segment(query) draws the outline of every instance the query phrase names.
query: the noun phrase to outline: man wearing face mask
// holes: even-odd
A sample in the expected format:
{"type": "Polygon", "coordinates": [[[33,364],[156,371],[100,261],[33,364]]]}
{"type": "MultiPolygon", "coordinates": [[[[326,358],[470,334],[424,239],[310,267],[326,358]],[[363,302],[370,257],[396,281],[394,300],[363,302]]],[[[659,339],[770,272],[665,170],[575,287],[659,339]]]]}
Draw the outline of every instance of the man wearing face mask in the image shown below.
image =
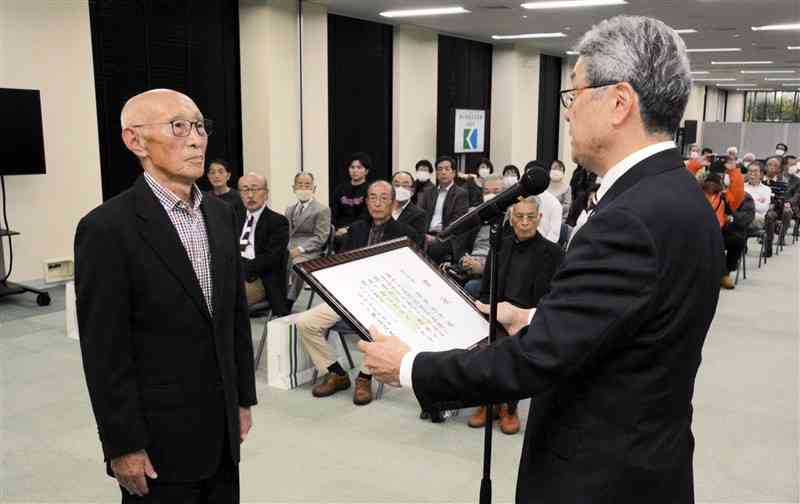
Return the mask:
{"type": "Polygon", "coordinates": [[[434,169],[432,163],[426,159],[422,159],[415,164],[415,181],[414,185],[415,189],[411,200],[411,204],[418,205],[418,199],[423,193],[426,190],[434,185],[431,180],[434,169]]]}
{"type": "Polygon", "coordinates": [[[788,146],[784,143],[778,143],[776,146],[775,155],[778,156],[784,156],[788,150],[788,146]]]}
{"type": "Polygon", "coordinates": [[[392,215],[397,222],[404,224],[415,230],[421,237],[425,232],[425,213],[415,205],[410,202],[414,194],[414,180],[410,173],[403,171],[399,171],[392,177],[392,184],[395,190],[395,200],[392,215]]]}
{"type": "Polygon", "coordinates": [[[287,295],[290,305],[294,304],[302,290],[304,283],[301,277],[294,272],[292,268],[293,264],[317,258],[321,255],[328,241],[331,229],[331,212],[329,208],[316,201],[314,197],[316,189],[313,173],[308,172],[301,172],[295,175],[293,189],[298,202],[286,208],[285,216],[289,223],[289,239],[288,248],[290,253],[289,270],[289,283],[287,295]]]}
{"type": "Polygon", "coordinates": [[[743,175],[747,176],[750,165],[756,160],[755,155],[751,152],[747,152],[742,158],[742,162],[740,167],[743,175]]]}

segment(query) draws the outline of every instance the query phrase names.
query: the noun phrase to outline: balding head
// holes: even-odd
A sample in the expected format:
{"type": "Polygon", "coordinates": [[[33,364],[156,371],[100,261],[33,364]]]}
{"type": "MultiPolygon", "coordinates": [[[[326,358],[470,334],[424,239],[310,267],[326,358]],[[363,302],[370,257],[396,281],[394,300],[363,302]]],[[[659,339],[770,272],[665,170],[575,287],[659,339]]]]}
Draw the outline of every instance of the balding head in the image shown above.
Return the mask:
{"type": "Polygon", "coordinates": [[[139,94],[130,99],[124,106],[121,114],[122,138],[127,148],[137,156],[145,170],[166,185],[176,184],[189,187],[204,173],[207,130],[199,127],[197,121],[203,120],[203,115],[192,100],[184,94],[169,89],[156,89],[139,94]],[[175,135],[175,125],[188,125],[187,121],[195,126],[188,126],[188,136],[175,135]]]}
{"type": "Polygon", "coordinates": [[[267,179],[261,175],[251,172],[239,178],[238,185],[243,203],[249,212],[253,212],[257,211],[265,205],[268,197],[268,190],[267,179]]]}

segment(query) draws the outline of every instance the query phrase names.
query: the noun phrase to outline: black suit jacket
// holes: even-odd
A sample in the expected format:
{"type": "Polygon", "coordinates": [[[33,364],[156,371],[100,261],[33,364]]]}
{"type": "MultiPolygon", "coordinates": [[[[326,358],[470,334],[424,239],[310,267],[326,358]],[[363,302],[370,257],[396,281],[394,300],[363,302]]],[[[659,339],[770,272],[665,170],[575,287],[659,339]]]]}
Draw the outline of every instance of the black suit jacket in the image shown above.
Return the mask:
{"type": "Polygon", "coordinates": [[[201,206],[207,227],[213,277],[213,317],[209,312],[198,280],[173,224],[142,176],[133,187],[90,212],[78,224],[75,241],[77,312],[83,363],[90,396],[106,461],[134,451],[146,449],[161,481],[198,481],[216,472],[227,430],[229,448],[223,451],[236,463],[239,459],[239,407],[255,405],[256,396],[252,346],[233,211],[222,200],[204,196],[201,206]]]}
{"type": "Polygon", "coordinates": [[[426,222],[426,213],[412,203],[409,203],[398,217],[397,221],[412,228],[417,234],[421,236],[425,234],[426,230],[425,226],[426,222]]]}
{"type": "MultiPolygon", "coordinates": [[[[355,221],[349,228],[342,245],[341,252],[353,250],[360,248],[366,247],[368,243],[370,230],[372,226],[372,221],[355,221]]],[[[408,226],[392,219],[389,219],[386,224],[381,242],[389,241],[398,238],[407,237],[416,243],[418,247],[422,247],[422,237],[418,233],[408,226]]]]}
{"type": "MultiPolygon", "coordinates": [[[[454,183],[448,191],[447,195],[444,201],[442,216],[442,227],[443,229],[458,218],[466,214],[469,208],[469,198],[467,190],[454,183]]],[[[425,232],[429,231],[438,196],[438,186],[434,185],[426,189],[419,200],[417,205],[426,213],[425,228],[425,232]]]]}
{"type": "Polygon", "coordinates": [[[424,409],[447,409],[533,397],[518,476],[517,501],[528,503],[693,503],[691,399],[703,343],[715,312],[724,265],[723,246],[718,224],[695,179],[685,170],[677,150],[667,150],[642,161],[620,178],[600,201],[593,216],[578,230],[552,283],[550,293],[541,299],[531,325],[513,337],[505,338],[483,350],[418,354],[413,367],[413,389],[424,409]]]}
{"type": "MultiPolygon", "coordinates": [[[[289,236],[289,224],[286,217],[265,207],[257,223],[254,235],[255,241],[255,256],[253,260],[243,259],[246,280],[252,281],[259,277],[263,282],[266,293],[266,298],[276,316],[283,316],[289,313],[287,298],[287,266],[289,254],[288,250],[289,236]]],[[[239,221],[238,231],[241,236],[246,217],[239,221]]]]}

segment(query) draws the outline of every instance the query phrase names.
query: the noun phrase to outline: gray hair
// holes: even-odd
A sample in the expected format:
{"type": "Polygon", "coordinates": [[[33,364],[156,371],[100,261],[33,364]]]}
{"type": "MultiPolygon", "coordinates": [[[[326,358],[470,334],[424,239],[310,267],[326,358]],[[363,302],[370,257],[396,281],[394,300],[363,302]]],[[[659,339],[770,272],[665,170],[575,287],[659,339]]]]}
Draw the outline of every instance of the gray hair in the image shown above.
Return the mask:
{"type": "Polygon", "coordinates": [[[517,204],[522,203],[526,203],[535,205],[538,212],[541,208],[541,203],[539,197],[532,195],[533,196],[528,196],[518,201],[517,204]]]}
{"type": "Polygon", "coordinates": [[[493,181],[498,182],[503,182],[503,176],[499,174],[491,174],[488,176],[483,178],[483,182],[484,184],[487,182],[493,181]]]}
{"type": "Polygon", "coordinates": [[[738,148],[735,146],[731,146],[727,148],[726,152],[730,154],[731,153],[733,153],[735,155],[739,154],[738,153],[738,148]]]}
{"type": "Polygon", "coordinates": [[[387,185],[390,189],[391,196],[392,202],[396,201],[396,192],[394,186],[390,182],[380,179],[382,180],[377,180],[369,184],[367,188],[368,193],[374,186],[381,185],[387,185]]]}
{"type": "Polygon", "coordinates": [[[748,152],[744,154],[743,159],[748,159],[755,160],[756,156],[752,152],[748,152]]]}
{"type": "Polygon", "coordinates": [[[312,184],[315,184],[315,179],[313,173],[305,171],[302,171],[297,173],[294,177],[294,183],[296,186],[298,178],[302,176],[307,176],[311,178],[312,184]]]}
{"type": "Polygon", "coordinates": [[[601,22],[584,35],[576,48],[580,55],[589,59],[586,65],[586,79],[589,86],[607,83],[628,82],[639,95],[641,118],[648,133],[672,133],[677,130],[687,104],[691,87],[690,65],[685,44],[680,36],[671,28],[661,21],[641,16],[617,16],[601,22]]]}

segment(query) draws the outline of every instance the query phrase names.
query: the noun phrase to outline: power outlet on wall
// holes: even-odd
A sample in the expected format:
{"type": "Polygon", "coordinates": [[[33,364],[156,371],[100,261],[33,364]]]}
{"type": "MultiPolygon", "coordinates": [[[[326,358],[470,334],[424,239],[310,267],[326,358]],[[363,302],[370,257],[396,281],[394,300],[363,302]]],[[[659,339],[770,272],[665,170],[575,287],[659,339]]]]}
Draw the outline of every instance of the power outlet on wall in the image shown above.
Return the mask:
{"type": "Polygon", "coordinates": [[[54,283],[66,281],[73,279],[74,275],[74,261],[69,258],[58,258],[56,259],[49,259],[44,261],[44,275],[45,283],[54,283]]]}

